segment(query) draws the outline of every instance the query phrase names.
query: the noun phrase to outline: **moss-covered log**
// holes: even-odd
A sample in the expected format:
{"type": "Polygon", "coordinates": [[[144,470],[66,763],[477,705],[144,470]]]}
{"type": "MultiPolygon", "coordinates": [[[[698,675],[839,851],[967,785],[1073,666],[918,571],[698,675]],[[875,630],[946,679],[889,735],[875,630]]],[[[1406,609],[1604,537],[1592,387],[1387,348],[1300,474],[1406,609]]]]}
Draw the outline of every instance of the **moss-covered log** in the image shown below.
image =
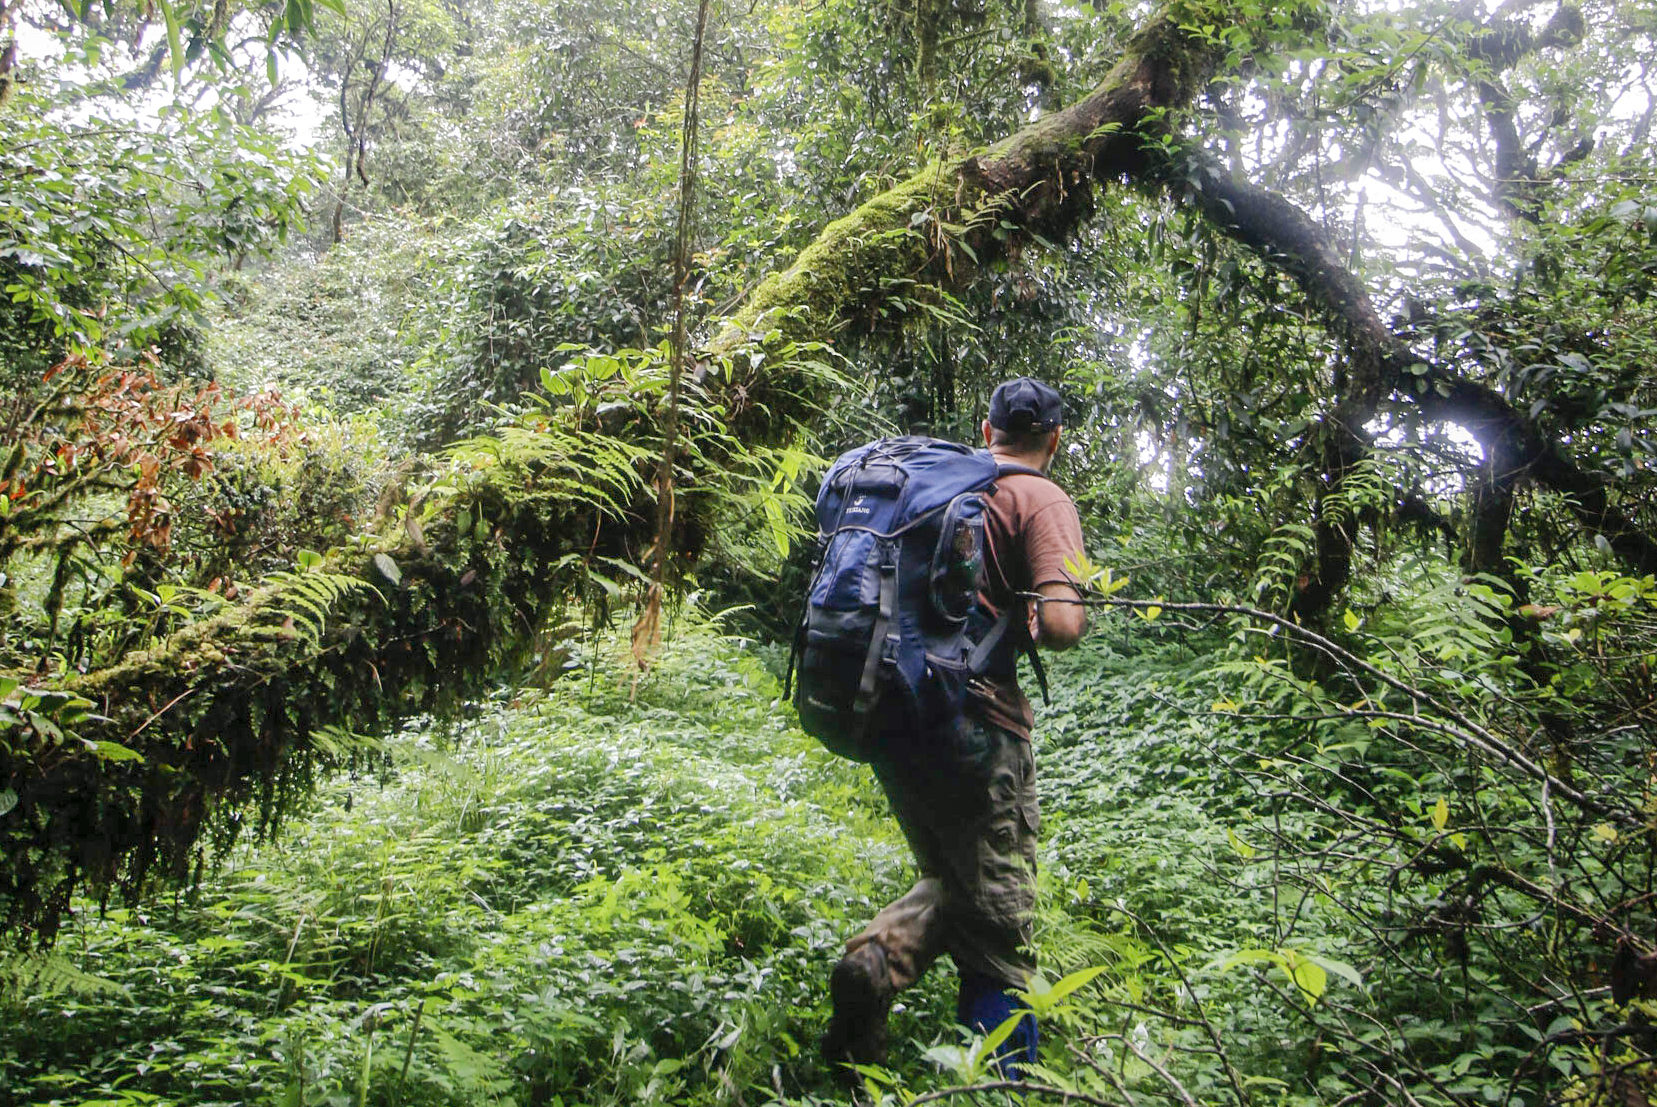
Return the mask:
{"type": "MultiPolygon", "coordinates": [[[[219,610],[111,666],[51,683],[55,691],[91,700],[92,717],[54,720],[44,714],[56,700],[39,705],[37,725],[0,725],[0,793],[15,800],[0,816],[0,926],[25,939],[49,940],[81,887],[136,898],[148,884],[185,879],[204,860],[204,834],[222,843],[249,823],[267,831],[289,810],[319,764],[363,752],[351,731],[374,733],[408,712],[452,708],[489,679],[552,644],[542,633],[603,558],[637,561],[650,540],[651,506],[643,478],[651,451],[553,430],[531,448],[484,450],[491,464],[445,472],[443,491],[416,490],[416,502],[389,506],[369,533],[317,564],[275,577],[219,610]]],[[[677,547],[693,554],[699,545],[693,512],[677,547]]]]}

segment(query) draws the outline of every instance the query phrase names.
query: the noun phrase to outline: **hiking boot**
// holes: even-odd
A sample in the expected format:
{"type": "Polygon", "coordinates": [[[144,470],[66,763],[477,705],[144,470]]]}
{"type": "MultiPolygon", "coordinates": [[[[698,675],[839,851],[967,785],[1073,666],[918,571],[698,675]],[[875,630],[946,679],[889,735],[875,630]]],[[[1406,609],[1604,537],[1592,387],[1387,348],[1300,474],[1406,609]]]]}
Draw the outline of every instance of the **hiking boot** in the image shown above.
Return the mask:
{"type": "Polygon", "coordinates": [[[833,1014],[821,1043],[823,1056],[836,1070],[837,1077],[856,1083],[858,1079],[844,1063],[885,1065],[888,1049],[887,1017],[894,998],[884,951],[878,942],[870,941],[842,957],[832,972],[830,986],[833,1014]]]}

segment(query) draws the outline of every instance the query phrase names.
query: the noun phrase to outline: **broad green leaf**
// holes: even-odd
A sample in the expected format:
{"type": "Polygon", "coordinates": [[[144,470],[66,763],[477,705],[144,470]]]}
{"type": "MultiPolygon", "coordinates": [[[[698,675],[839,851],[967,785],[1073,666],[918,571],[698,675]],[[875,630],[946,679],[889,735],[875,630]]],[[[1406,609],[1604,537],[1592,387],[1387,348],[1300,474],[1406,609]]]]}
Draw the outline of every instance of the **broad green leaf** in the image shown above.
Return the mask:
{"type": "Polygon", "coordinates": [[[1302,953],[1301,956],[1315,963],[1328,972],[1339,976],[1358,989],[1362,987],[1362,977],[1356,969],[1347,963],[1325,957],[1316,954],[1302,953]]]}
{"type": "Polygon", "coordinates": [[[87,748],[102,760],[115,762],[134,761],[144,761],[143,756],[137,751],[115,742],[99,740],[86,742],[87,748]]]}
{"type": "Polygon", "coordinates": [[[1283,950],[1285,969],[1290,979],[1309,1001],[1315,1003],[1326,990],[1328,974],[1321,965],[1296,951],[1283,950]]]}
{"type": "Polygon", "coordinates": [[[1430,816],[1432,824],[1436,830],[1443,830],[1447,824],[1449,815],[1449,806],[1446,798],[1440,797],[1431,810],[1430,816]]]}
{"type": "Polygon", "coordinates": [[[1286,967],[1286,961],[1282,954],[1273,950],[1253,948],[1235,951],[1224,957],[1218,964],[1219,971],[1227,971],[1237,966],[1264,963],[1271,963],[1286,967]]]}
{"type": "Polygon", "coordinates": [[[1031,1017],[1030,1012],[1018,1011],[988,1033],[981,1043],[975,1047],[970,1057],[972,1069],[977,1069],[996,1055],[996,1051],[1016,1030],[1023,1018],[1031,1017]]]}
{"type": "Polygon", "coordinates": [[[1096,966],[1079,970],[1062,978],[1058,982],[1050,984],[1039,973],[1031,977],[1027,990],[1013,992],[1028,1005],[1038,1018],[1043,1017],[1055,1009],[1071,994],[1107,970],[1105,966],[1096,966]]]}

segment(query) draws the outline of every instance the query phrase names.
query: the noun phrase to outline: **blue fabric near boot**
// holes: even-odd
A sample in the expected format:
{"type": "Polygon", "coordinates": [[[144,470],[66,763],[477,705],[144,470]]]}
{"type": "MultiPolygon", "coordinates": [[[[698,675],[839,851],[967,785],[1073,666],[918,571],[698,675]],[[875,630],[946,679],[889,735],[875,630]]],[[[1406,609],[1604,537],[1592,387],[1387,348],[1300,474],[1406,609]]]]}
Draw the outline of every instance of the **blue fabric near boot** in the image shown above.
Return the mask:
{"type": "Polygon", "coordinates": [[[1004,981],[980,974],[963,973],[957,1005],[957,1021],[972,1031],[987,1035],[1018,1012],[1024,1015],[1013,1032],[996,1051],[997,1064],[1004,1078],[1011,1080],[1023,1080],[1024,1066],[1034,1063],[1037,1058],[1039,1034],[1034,1015],[1010,994],[1004,981]]]}

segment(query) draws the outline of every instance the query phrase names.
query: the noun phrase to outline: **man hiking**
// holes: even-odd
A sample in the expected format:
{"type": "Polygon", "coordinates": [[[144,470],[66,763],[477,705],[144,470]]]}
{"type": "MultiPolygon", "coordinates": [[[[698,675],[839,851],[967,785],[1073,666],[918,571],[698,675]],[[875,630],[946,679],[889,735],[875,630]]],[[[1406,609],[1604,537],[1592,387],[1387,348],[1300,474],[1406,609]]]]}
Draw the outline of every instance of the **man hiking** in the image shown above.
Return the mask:
{"type": "MultiPolygon", "coordinates": [[[[922,877],[906,894],[882,910],[847,946],[831,977],[832,1017],[821,1046],[830,1063],[885,1063],[888,1013],[896,993],[913,984],[941,953],[950,953],[962,975],[956,1017],[978,1033],[994,1029],[1021,1008],[1008,991],[1025,988],[1035,965],[1028,948],[1035,892],[1035,853],[1039,814],[1030,739],[1033,711],[1016,678],[1019,648],[1069,649],[1081,638],[1087,620],[1079,590],[1065,564],[1083,551],[1083,538],[1074,502],[1045,475],[1060,447],[1062,397],[1045,383],[1020,377],[995,388],[981,433],[999,471],[993,493],[984,498],[984,584],[978,600],[992,622],[1011,609],[1010,631],[992,653],[982,676],[970,681],[964,714],[957,720],[924,720],[941,732],[936,742],[892,742],[871,763],[918,862],[922,877]],[[1025,593],[1058,602],[1027,602],[1025,593]]],[[[1008,1076],[1036,1057],[1037,1034],[1033,1015],[1026,1015],[1000,1052],[1008,1076]]]]}

